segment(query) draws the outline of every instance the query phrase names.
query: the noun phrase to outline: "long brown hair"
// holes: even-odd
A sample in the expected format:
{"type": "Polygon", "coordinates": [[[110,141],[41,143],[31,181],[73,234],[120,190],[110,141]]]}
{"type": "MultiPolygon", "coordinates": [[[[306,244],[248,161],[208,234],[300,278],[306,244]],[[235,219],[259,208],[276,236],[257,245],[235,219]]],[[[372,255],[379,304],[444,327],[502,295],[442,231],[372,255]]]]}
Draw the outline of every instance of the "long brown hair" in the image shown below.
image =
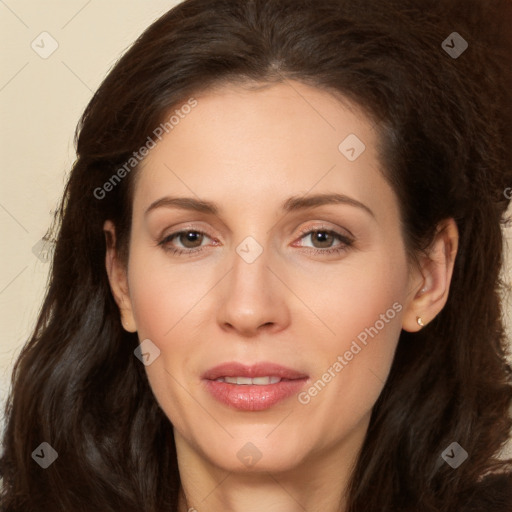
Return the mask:
{"type": "Polygon", "coordinates": [[[114,184],[102,198],[98,191],[150,138],[171,110],[202,90],[223,82],[248,81],[264,84],[292,79],[340,94],[361,106],[379,128],[381,157],[387,177],[399,198],[404,237],[411,256],[427,248],[441,220],[454,217],[461,236],[448,303],[439,315],[418,334],[402,332],[390,376],[374,408],[367,436],[350,484],[347,512],[457,511],[471,501],[484,474],[510,470],[510,465],[495,458],[511,429],[512,371],[506,360],[506,343],[501,316],[499,273],[504,249],[500,225],[509,202],[503,190],[512,185],[510,120],[512,80],[506,66],[510,50],[501,21],[511,14],[504,1],[399,0],[186,0],[151,25],[109,73],[83,113],[76,135],[77,155],[56,220],[56,244],[47,294],[32,337],[21,353],[14,369],[0,469],[3,480],[1,512],[76,511],[149,512],[176,511],[180,481],[171,425],[154,398],[142,365],[133,355],[138,336],[123,331],[105,272],[104,220],[111,219],[117,228],[119,249],[127,255],[135,168],[114,184]],[[44,471],[31,458],[32,451],[46,441],[58,452],[58,460],[44,471]],[[470,456],[457,470],[442,461],[441,454],[455,440],[470,456]],[[462,55],[450,54],[441,43],[455,31],[469,44],[462,55]]]}

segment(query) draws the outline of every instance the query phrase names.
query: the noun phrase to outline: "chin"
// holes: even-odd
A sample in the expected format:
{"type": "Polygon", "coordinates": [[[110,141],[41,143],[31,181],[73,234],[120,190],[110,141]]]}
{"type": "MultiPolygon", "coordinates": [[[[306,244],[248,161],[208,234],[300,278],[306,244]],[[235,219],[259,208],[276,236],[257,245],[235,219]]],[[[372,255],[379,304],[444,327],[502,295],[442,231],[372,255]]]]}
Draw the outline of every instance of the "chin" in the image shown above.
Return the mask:
{"type": "MultiPolygon", "coordinates": [[[[209,448],[203,450],[213,464],[229,472],[248,473],[270,472],[274,473],[287,472],[296,469],[303,461],[306,454],[298,451],[298,447],[304,448],[304,442],[299,439],[295,440],[286,435],[276,436],[272,439],[259,436],[248,434],[230,440],[224,444],[214,440],[215,446],[213,451],[209,448]]],[[[272,430],[267,429],[267,434],[272,430]]]]}

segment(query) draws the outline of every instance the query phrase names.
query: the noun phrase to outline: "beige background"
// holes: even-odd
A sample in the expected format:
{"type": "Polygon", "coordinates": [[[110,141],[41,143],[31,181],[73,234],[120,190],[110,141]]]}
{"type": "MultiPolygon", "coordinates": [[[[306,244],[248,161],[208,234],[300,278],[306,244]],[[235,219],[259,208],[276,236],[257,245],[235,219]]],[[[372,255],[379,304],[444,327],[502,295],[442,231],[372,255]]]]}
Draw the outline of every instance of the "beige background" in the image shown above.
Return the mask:
{"type": "MultiPolygon", "coordinates": [[[[0,29],[1,51],[0,82],[0,167],[1,171],[0,204],[1,255],[0,282],[0,404],[3,408],[13,363],[33,327],[43,295],[49,265],[35,255],[33,249],[47,230],[65,182],[65,178],[74,160],[73,134],[80,115],[103,78],[121,54],[151,22],[178,2],[159,0],[64,0],[44,1],[0,0],[0,29]],[[58,43],[56,51],[46,58],[40,57],[50,50],[58,43]]],[[[512,285],[512,228],[507,228],[506,233],[508,244],[506,280],[512,285]]],[[[507,300],[508,323],[512,325],[512,299],[507,300]]]]}

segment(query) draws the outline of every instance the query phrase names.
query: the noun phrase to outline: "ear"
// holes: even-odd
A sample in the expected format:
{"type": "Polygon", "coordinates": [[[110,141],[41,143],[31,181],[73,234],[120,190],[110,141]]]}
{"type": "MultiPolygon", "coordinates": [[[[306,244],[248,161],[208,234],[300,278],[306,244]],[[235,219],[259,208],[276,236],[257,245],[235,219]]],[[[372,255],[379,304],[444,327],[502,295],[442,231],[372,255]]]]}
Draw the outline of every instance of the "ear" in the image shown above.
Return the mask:
{"type": "Polygon", "coordinates": [[[106,242],[106,257],[105,261],[107,273],[112,293],[120,311],[121,318],[121,322],[125,330],[129,332],[135,332],[137,330],[128,288],[127,271],[126,267],[120,260],[116,248],[116,236],[114,224],[108,219],[104,224],[103,230],[104,230],[106,242]]]}
{"type": "Polygon", "coordinates": [[[459,233],[454,219],[449,218],[438,225],[435,237],[426,254],[421,256],[419,268],[415,269],[411,276],[409,293],[412,298],[405,309],[402,326],[404,330],[411,332],[419,331],[423,327],[421,323],[426,325],[440,312],[447,302],[454,265],[458,247],[459,233]]]}

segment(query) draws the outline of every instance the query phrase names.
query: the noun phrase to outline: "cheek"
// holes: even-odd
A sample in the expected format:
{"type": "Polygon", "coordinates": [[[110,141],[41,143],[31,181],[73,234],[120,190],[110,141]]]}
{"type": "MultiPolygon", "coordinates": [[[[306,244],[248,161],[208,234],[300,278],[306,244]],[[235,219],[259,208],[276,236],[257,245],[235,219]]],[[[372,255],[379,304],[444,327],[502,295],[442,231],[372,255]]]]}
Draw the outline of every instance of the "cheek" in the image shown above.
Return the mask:
{"type": "Polygon", "coordinates": [[[164,252],[154,250],[134,250],[130,260],[129,277],[130,297],[140,339],[149,338],[163,350],[166,340],[171,340],[184,324],[193,325],[202,309],[201,299],[211,286],[210,276],[206,275],[205,270],[198,267],[187,267],[186,271],[179,267],[170,265],[164,252]]]}
{"type": "Polygon", "coordinates": [[[186,270],[176,265],[170,265],[165,252],[133,243],[128,270],[130,297],[140,341],[150,339],[160,350],[159,356],[146,370],[153,392],[162,406],[165,401],[165,409],[186,406],[182,401],[181,386],[191,387],[197,384],[189,374],[190,368],[194,367],[193,358],[198,351],[207,350],[208,341],[204,332],[205,318],[212,319],[212,311],[205,311],[209,306],[208,292],[219,278],[212,274],[212,269],[188,266],[186,270]]]}
{"type": "Polygon", "coordinates": [[[318,311],[322,311],[323,319],[333,332],[330,336],[318,337],[319,344],[306,356],[317,362],[311,385],[298,399],[309,413],[308,418],[319,428],[326,424],[331,424],[325,443],[329,443],[341,432],[348,432],[364,418],[368,417],[384,386],[388,376],[401,329],[401,321],[407,281],[407,269],[405,257],[397,254],[392,257],[383,254],[359,267],[348,269],[330,281],[329,289],[317,298],[318,311]]]}
{"type": "Polygon", "coordinates": [[[396,316],[383,326],[384,320],[374,320],[380,315],[354,318],[339,328],[347,327],[347,333],[352,330],[353,336],[346,336],[344,331],[334,344],[319,357],[318,353],[310,353],[310,359],[323,362],[317,365],[309,386],[297,395],[299,414],[307,423],[309,432],[323,432],[322,437],[318,444],[327,449],[358,430],[360,426],[369,421],[372,410],[382,391],[388,376],[400,331],[400,321],[396,316]]]}
{"type": "Polygon", "coordinates": [[[384,249],[372,253],[356,255],[331,270],[320,269],[318,274],[302,276],[303,284],[299,285],[300,277],[296,276],[298,294],[307,299],[308,305],[322,323],[321,332],[326,334],[316,337],[321,340],[321,348],[317,345],[318,353],[323,351],[331,353],[335,350],[347,350],[352,340],[369,328],[376,324],[380,335],[387,337],[388,331],[393,340],[400,331],[401,312],[406,295],[408,276],[405,254],[401,251],[394,251],[384,249]]]}
{"type": "Polygon", "coordinates": [[[194,353],[191,349],[191,338],[200,327],[202,318],[205,314],[202,308],[203,304],[200,299],[211,285],[207,277],[194,272],[184,272],[177,267],[171,268],[165,258],[154,251],[134,250],[130,257],[129,275],[130,297],[138,331],[139,341],[150,339],[160,350],[159,356],[150,365],[145,367],[149,382],[155,398],[174,425],[180,425],[180,419],[186,416],[186,411],[195,406],[187,393],[183,393],[183,386],[190,390],[194,384],[187,372],[190,368],[194,353]]]}

